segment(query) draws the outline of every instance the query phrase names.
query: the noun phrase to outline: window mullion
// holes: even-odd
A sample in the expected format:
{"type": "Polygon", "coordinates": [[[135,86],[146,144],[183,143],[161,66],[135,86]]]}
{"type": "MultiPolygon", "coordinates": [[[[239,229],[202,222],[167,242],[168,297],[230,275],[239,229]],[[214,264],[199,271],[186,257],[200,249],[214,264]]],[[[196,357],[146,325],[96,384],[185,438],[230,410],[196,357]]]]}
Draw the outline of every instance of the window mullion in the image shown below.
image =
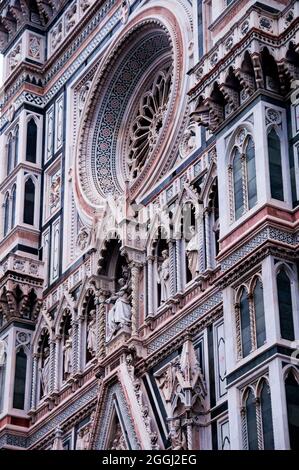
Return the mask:
{"type": "Polygon", "coordinates": [[[246,213],[248,210],[249,205],[248,202],[248,197],[247,178],[247,174],[246,159],[246,155],[244,152],[241,157],[242,169],[242,178],[243,198],[243,213],[246,213]]]}
{"type": "Polygon", "coordinates": [[[256,423],[257,429],[258,449],[263,451],[264,447],[263,433],[262,424],[261,403],[259,397],[257,397],[255,401],[256,409],[256,423]]]}
{"type": "Polygon", "coordinates": [[[256,327],[256,319],[254,301],[253,295],[252,293],[248,295],[249,308],[250,322],[251,342],[251,352],[252,352],[257,349],[256,327]]]}

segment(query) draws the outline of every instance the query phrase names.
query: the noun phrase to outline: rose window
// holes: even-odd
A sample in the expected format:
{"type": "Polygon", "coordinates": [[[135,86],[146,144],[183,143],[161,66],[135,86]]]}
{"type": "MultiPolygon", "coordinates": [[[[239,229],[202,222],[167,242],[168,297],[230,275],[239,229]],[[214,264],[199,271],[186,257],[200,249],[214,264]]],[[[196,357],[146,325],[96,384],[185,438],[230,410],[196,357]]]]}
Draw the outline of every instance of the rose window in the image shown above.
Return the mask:
{"type": "Polygon", "coordinates": [[[133,114],[134,118],[130,125],[129,132],[129,137],[127,161],[130,176],[133,180],[138,176],[144,165],[148,156],[151,154],[160,135],[167,109],[170,95],[172,80],[171,66],[159,72],[151,86],[140,98],[138,107],[133,114]]]}

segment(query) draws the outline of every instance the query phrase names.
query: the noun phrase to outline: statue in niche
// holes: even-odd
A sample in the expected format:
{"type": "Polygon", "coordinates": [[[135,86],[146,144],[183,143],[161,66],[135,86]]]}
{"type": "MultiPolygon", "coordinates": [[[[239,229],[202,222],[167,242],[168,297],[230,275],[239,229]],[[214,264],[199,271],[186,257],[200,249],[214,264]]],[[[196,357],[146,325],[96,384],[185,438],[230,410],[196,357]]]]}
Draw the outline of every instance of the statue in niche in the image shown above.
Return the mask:
{"type": "Polygon", "coordinates": [[[199,247],[198,234],[196,231],[194,226],[190,226],[190,233],[192,234],[191,238],[187,244],[186,247],[186,251],[188,262],[188,266],[193,278],[195,277],[198,271],[198,257],[199,247]]]}
{"type": "Polygon", "coordinates": [[[171,442],[171,446],[172,450],[176,451],[183,450],[187,450],[187,444],[186,437],[185,433],[180,424],[179,420],[178,420],[174,423],[174,427],[170,430],[169,434],[169,438],[171,442]]]}
{"type": "Polygon", "coordinates": [[[108,324],[110,332],[110,336],[109,339],[111,339],[116,332],[124,326],[131,326],[131,307],[130,303],[131,299],[131,291],[128,280],[121,278],[117,281],[120,287],[118,291],[112,296],[107,300],[107,303],[113,303],[113,306],[109,312],[108,317],[108,324]]]}
{"type": "Polygon", "coordinates": [[[170,262],[168,252],[168,250],[163,250],[162,252],[162,256],[163,260],[158,268],[158,277],[157,281],[161,286],[161,302],[164,303],[170,296],[170,262]]]}
{"type": "Polygon", "coordinates": [[[49,392],[50,376],[50,351],[49,347],[45,347],[43,353],[43,364],[40,370],[41,378],[42,392],[42,396],[46,396],[49,392]]]}
{"type": "Polygon", "coordinates": [[[6,357],[6,342],[5,344],[4,340],[0,340],[0,367],[3,367],[5,365],[6,357]]]}
{"type": "Polygon", "coordinates": [[[124,436],[122,432],[120,424],[118,423],[115,430],[114,435],[115,436],[112,442],[111,446],[111,450],[127,450],[127,449],[124,436]]]}
{"type": "Polygon", "coordinates": [[[76,450],[88,450],[90,441],[90,427],[91,426],[87,425],[81,428],[80,428],[77,434],[76,445],[76,450]]]}
{"type": "Polygon", "coordinates": [[[96,311],[91,309],[90,314],[91,319],[87,326],[87,349],[93,357],[96,353],[97,347],[97,341],[96,320],[96,311]]]}
{"type": "Polygon", "coordinates": [[[71,327],[68,331],[68,336],[65,341],[64,348],[63,346],[64,362],[64,378],[66,379],[72,372],[72,329],[71,327]]]}

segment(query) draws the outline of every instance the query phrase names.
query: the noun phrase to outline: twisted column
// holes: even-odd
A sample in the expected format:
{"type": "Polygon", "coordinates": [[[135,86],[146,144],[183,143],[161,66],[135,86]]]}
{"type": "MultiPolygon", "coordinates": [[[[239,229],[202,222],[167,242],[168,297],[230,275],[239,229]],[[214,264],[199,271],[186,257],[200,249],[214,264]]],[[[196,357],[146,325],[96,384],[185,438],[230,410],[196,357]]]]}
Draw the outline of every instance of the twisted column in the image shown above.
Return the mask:
{"type": "Polygon", "coordinates": [[[78,325],[78,320],[73,320],[72,325],[73,330],[72,343],[72,355],[73,369],[73,373],[75,373],[79,371],[80,367],[80,353],[78,345],[79,340],[78,325]]]}
{"type": "Polygon", "coordinates": [[[255,350],[256,350],[257,346],[256,329],[256,321],[254,305],[254,300],[253,295],[251,292],[248,296],[249,309],[250,323],[251,344],[251,352],[255,350]]]}
{"type": "MultiPolygon", "coordinates": [[[[84,316],[80,315],[77,325],[77,361],[78,371],[81,372],[82,366],[82,362],[83,346],[84,342],[82,337],[83,329],[84,316]]],[[[75,365],[73,362],[73,369],[75,365]]]]}
{"type": "MultiPolygon", "coordinates": [[[[61,343],[61,340],[62,336],[60,335],[56,335],[55,344],[55,352],[54,371],[54,392],[58,392],[59,388],[60,381],[59,378],[60,372],[62,372],[59,366],[59,355],[61,343]]],[[[63,365],[63,360],[62,362],[62,367],[63,365]]]]}
{"type": "Polygon", "coordinates": [[[55,371],[55,339],[53,338],[51,339],[50,340],[50,372],[49,389],[49,393],[52,393],[54,389],[55,371]]]}
{"type": "Polygon", "coordinates": [[[171,296],[174,296],[176,292],[176,278],[175,259],[175,245],[173,240],[169,240],[169,252],[170,272],[170,292],[171,296]]]}
{"type": "Polygon", "coordinates": [[[182,266],[182,254],[181,256],[182,250],[182,241],[181,239],[177,239],[175,243],[176,264],[176,269],[177,287],[177,291],[180,292],[182,291],[182,271],[183,273],[182,266]]]}
{"type": "Polygon", "coordinates": [[[188,419],[187,422],[187,446],[188,450],[192,450],[193,448],[193,424],[192,419],[188,419]]]}
{"type": "Polygon", "coordinates": [[[131,320],[132,336],[137,336],[138,332],[139,309],[139,281],[140,265],[134,262],[131,264],[131,268],[132,290],[132,313],[131,320]]]}
{"type": "Polygon", "coordinates": [[[149,256],[147,260],[148,277],[147,281],[148,287],[147,291],[148,307],[148,316],[152,316],[154,312],[154,308],[153,301],[154,297],[153,288],[153,268],[154,258],[153,256],[149,256]]]}
{"type": "Polygon", "coordinates": [[[105,304],[106,296],[104,292],[100,291],[95,300],[96,306],[96,316],[97,338],[97,356],[100,361],[104,359],[106,355],[105,345],[106,341],[106,306],[105,304]]]}
{"type": "Polygon", "coordinates": [[[36,407],[37,397],[36,398],[37,390],[37,386],[38,370],[38,366],[39,354],[37,353],[36,352],[33,356],[33,361],[32,380],[31,399],[31,409],[33,409],[33,411],[36,407]]]}
{"type": "Polygon", "coordinates": [[[210,214],[208,210],[207,209],[204,213],[205,221],[205,228],[206,248],[206,268],[207,270],[211,269],[211,243],[210,224],[210,214]]]}
{"type": "Polygon", "coordinates": [[[256,414],[257,432],[258,448],[259,450],[263,450],[264,446],[263,437],[262,423],[261,408],[260,399],[258,398],[255,399],[256,410],[256,414]]]}

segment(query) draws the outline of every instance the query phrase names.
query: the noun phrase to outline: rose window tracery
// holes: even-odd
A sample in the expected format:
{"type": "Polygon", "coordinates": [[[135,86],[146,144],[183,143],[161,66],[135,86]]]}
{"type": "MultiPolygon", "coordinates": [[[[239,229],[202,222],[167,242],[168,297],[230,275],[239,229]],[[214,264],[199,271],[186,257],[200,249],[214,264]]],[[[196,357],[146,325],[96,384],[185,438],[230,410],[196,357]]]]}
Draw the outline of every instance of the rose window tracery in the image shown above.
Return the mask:
{"type": "Polygon", "coordinates": [[[135,179],[143,168],[147,158],[152,151],[159,137],[167,110],[171,88],[172,80],[172,68],[169,67],[164,70],[159,71],[155,79],[150,88],[141,96],[137,110],[134,114],[134,118],[129,129],[129,140],[127,162],[130,178],[135,179]]]}
{"type": "MultiPolygon", "coordinates": [[[[92,217],[93,211],[104,207],[108,198],[117,198],[128,190],[133,199],[162,176],[162,168],[166,171],[176,159],[180,133],[187,115],[186,106],[187,100],[183,91],[187,89],[187,80],[183,79],[183,71],[189,68],[188,62],[184,59],[185,41],[181,26],[172,12],[162,7],[158,11],[150,6],[145,11],[134,17],[104,56],[92,81],[81,111],[76,151],[75,194],[84,212],[92,217]]],[[[182,23],[189,22],[182,11],[182,23]]]]}

